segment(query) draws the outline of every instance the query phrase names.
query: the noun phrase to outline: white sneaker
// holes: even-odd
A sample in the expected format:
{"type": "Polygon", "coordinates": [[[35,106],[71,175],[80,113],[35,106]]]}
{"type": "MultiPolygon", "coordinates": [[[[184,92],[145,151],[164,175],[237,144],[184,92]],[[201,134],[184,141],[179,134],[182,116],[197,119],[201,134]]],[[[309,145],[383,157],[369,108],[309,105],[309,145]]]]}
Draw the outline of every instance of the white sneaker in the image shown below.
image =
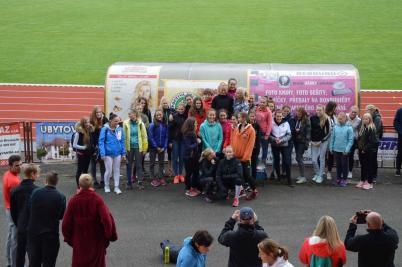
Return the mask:
{"type": "Polygon", "coordinates": [[[306,178],[304,177],[299,177],[296,182],[297,184],[301,184],[307,182],[306,178]]]}
{"type": "Polygon", "coordinates": [[[347,177],[348,179],[352,179],[353,177],[353,176],[352,172],[349,172],[347,177]]]}
{"type": "Polygon", "coordinates": [[[316,175],[314,175],[312,179],[312,181],[314,181],[315,182],[318,176],[316,175]]]}
{"type": "Polygon", "coordinates": [[[111,191],[110,192],[110,187],[109,186],[105,186],[104,189],[105,193],[110,193],[111,191]]]}
{"type": "Polygon", "coordinates": [[[323,177],[321,176],[317,176],[316,180],[314,181],[317,183],[322,183],[323,181],[323,177]]]}
{"type": "Polygon", "coordinates": [[[122,193],[122,191],[117,187],[115,187],[114,190],[115,193],[118,194],[118,195],[122,193]]]}
{"type": "Polygon", "coordinates": [[[326,175],[326,179],[328,180],[332,180],[332,177],[330,172],[327,172],[326,175]]]}

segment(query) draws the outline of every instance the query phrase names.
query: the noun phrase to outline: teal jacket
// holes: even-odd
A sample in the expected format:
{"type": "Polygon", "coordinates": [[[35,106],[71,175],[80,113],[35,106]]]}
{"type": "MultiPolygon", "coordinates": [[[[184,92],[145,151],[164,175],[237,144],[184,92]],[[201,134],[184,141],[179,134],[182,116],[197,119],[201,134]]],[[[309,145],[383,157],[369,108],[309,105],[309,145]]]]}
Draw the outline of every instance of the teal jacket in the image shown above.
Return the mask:
{"type": "Polygon", "coordinates": [[[333,129],[331,136],[329,147],[329,150],[332,151],[336,152],[349,153],[353,144],[354,140],[354,135],[353,130],[351,126],[346,124],[340,125],[342,124],[336,124],[333,129]]]}
{"type": "Polygon", "coordinates": [[[191,245],[192,237],[188,237],[184,240],[183,244],[183,248],[180,251],[178,256],[177,261],[176,267],[205,267],[206,265],[206,258],[207,260],[206,254],[202,254],[194,249],[195,248],[191,245]]]}
{"type": "Polygon", "coordinates": [[[200,129],[200,135],[202,140],[203,148],[201,149],[205,150],[206,148],[210,148],[215,152],[220,152],[221,150],[222,145],[223,141],[223,133],[221,125],[217,122],[213,123],[209,123],[207,119],[201,124],[200,129]]]}

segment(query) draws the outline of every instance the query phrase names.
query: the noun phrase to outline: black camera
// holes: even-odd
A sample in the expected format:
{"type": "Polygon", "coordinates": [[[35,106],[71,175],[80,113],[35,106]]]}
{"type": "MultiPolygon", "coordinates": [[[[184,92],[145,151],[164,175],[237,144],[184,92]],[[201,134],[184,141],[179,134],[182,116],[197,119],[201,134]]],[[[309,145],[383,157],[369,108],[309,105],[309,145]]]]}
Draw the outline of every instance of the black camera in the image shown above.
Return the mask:
{"type": "Polygon", "coordinates": [[[356,223],[359,224],[365,224],[366,222],[366,218],[368,213],[364,211],[358,211],[357,213],[356,211],[357,221],[356,223]]]}

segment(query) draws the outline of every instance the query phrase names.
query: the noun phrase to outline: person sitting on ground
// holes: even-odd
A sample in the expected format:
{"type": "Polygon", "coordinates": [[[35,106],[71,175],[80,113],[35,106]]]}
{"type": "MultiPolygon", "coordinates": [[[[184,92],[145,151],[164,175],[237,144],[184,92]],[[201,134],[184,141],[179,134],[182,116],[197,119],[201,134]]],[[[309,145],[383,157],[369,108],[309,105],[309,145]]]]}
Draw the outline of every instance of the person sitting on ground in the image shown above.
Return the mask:
{"type": "Polygon", "coordinates": [[[218,164],[218,160],[215,155],[214,151],[210,148],[208,148],[202,152],[200,160],[200,184],[202,185],[204,200],[209,203],[212,202],[213,188],[213,184],[216,179],[216,171],[218,164]]]}
{"type": "Polygon", "coordinates": [[[394,267],[394,261],[395,251],[398,247],[399,239],[397,232],[386,224],[379,213],[367,210],[361,213],[366,215],[367,228],[368,233],[364,235],[359,235],[355,236],[357,228],[357,222],[358,216],[356,215],[351,218],[349,227],[345,239],[345,245],[347,250],[354,252],[358,252],[358,267],[394,267]]]}
{"type": "Polygon", "coordinates": [[[243,185],[243,172],[241,163],[238,159],[234,157],[234,153],[232,147],[228,146],[225,150],[225,159],[220,160],[217,171],[216,175],[216,179],[218,187],[219,195],[228,199],[229,195],[229,189],[235,188],[235,194],[232,206],[236,208],[239,204],[239,199],[241,188],[242,183],[243,185]]]}
{"type": "Polygon", "coordinates": [[[307,266],[319,266],[320,262],[324,266],[343,266],[346,262],[346,250],[344,245],[340,238],[338,230],[335,221],[332,217],[326,215],[320,218],[314,231],[312,237],[306,238],[300,250],[299,254],[299,258],[301,262],[307,266]]]}
{"type": "Polygon", "coordinates": [[[263,267],[295,267],[290,263],[288,261],[288,252],[287,248],[280,245],[275,241],[271,239],[265,239],[259,243],[258,246],[259,252],[259,256],[261,259],[263,263],[263,267]]]}
{"type": "Polygon", "coordinates": [[[262,262],[258,255],[259,254],[258,245],[260,242],[268,237],[263,228],[258,224],[256,215],[252,208],[248,207],[244,207],[239,210],[236,210],[228,221],[226,221],[225,225],[218,238],[218,242],[223,245],[230,248],[230,253],[228,265],[230,267],[244,266],[251,267],[262,267],[262,262]],[[236,231],[233,229],[237,222],[238,226],[236,231]]]}
{"type": "Polygon", "coordinates": [[[213,238],[209,232],[205,230],[200,230],[195,233],[193,237],[187,237],[183,243],[183,247],[180,251],[178,257],[176,267],[205,267],[207,259],[207,254],[210,250],[213,240],[213,238]]]}

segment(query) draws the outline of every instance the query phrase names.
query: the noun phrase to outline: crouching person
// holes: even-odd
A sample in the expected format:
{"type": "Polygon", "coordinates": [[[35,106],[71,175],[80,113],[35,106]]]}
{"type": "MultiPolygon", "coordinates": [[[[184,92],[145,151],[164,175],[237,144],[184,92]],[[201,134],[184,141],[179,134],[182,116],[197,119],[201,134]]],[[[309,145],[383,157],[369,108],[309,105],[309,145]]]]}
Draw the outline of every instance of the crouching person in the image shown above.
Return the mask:
{"type": "Polygon", "coordinates": [[[215,157],[215,153],[214,152],[211,148],[206,148],[202,153],[200,161],[200,183],[202,187],[204,200],[209,203],[212,202],[212,196],[214,192],[213,190],[216,174],[217,167],[218,163],[218,159],[215,157]]]}
{"type": "Polygon", "coordinates": [[[180,251],[177,261],[176,267],[206,267],[207,254],[209,251],[213,241],[213,238],[208,231],[204,230],[200,230],[195,233],[193,237],[187,237],[183,243],[183,247],[180,251]]]}

